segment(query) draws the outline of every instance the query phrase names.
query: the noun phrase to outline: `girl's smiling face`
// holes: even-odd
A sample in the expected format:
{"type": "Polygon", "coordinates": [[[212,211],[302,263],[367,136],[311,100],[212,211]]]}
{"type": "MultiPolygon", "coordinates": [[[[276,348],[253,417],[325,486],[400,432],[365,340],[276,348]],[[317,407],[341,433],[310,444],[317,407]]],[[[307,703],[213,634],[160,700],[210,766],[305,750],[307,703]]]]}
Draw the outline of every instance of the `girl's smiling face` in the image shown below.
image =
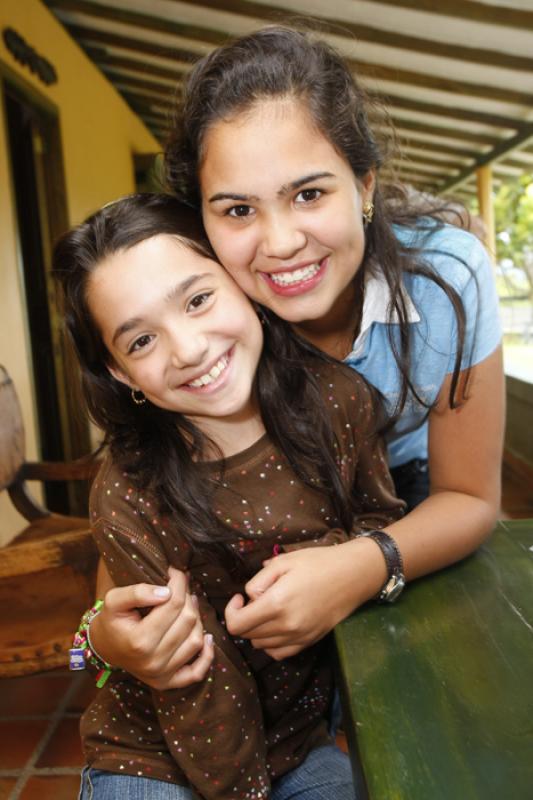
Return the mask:
{"type": "Polygon", "coordinates": [[[243,421],[254,416],[253,383],[262,348],[262,325],[249,301],[219,264],[197,253],[175,236],[160,234],[106,257],[92,273],[87,290],[88,305],[112,359],[110,370],[118,380],[135,389],[140,389],[151,402],[160,407],[187,415],[205,430],[205,418],[243,421]]]}
{"type": "Polygon", "coordinates": [[[353,302],[352,281],[362,262],[365,244],[362,215],[363,204],[372,198],[374,183],[373,172],[359,182],[348,163],[317,128],[303,105],[293,99],[261,100],[248,112],[214,124],[207,132],[203,143],[200,179],[204,223],[211,243],[221,261],[247,295],[268,307],[288,321],[316,330],[341,325],[344,316],[351,318],[353,302]]]}

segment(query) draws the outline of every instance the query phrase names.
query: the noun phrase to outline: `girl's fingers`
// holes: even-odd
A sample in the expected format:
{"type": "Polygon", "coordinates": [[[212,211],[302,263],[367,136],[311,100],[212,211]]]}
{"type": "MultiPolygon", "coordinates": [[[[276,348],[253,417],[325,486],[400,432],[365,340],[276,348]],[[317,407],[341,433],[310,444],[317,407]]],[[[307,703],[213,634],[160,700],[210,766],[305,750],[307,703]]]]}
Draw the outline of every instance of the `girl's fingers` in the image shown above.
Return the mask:
{"type": "Polygon", "coordinates": [[[213,637],[209,634],[205,634],[202,651],[192,664],[181,667],[172,677],[165,688],[184,688],[205,678],[208,673],[213,661],[214,655],[214,646],[213,637]]]}
{"type": "Polygon", "coordinates": [[[105,607],[112,614],[137,613],[137,608],[156,606],[167,602],[171,596],[171,590],[166,586],[156,586],[148,584],[138,584],[129,586],[112,588],[105,594],[105,607]]]}
{"type": "Polygon", "coordinates": [[[272,586],[279,578],[283,574],[278,566],[279,562],[275,559],[263,563],[266,565],[248,581],[245,587],[246,593],[251,600],[256,600],[272,586]]]}
{"type": "Polygon", "coordinates": [[[166,605],[152,610],[140,623],[136,632],[136,642],[131,645],[139,652],[138,667],[148,670],[155,678],[158,672],[167,674],[186,663],[201,650],[203,643],[203,627],[196,603],[190,595],[186,595],[182,608],[171,608],[171,601],[166,605]],[[141,661],[140,647],[145,658],[141,661]]]}
{"type": "Polygon", "coordinates": [[[201,619],[198,617],[193,626],[189,628],[186,635],[182,635],[182,633],[174,634],[170,637],[165,637],[163,644],[166,650],[170,649],[167,665],[165,667],[165,672],[174,672],[199,655],[203,648],[204,644],[204,631],[201,619]]]}
{"type": "Polygon", "coordinates": [[[241,595],[235,595],[227,604],[225,610],[225,618],[228,631],[235,636],[243,636],[250,639],[250,631],[256,632],[264,630],[260,626],[271,624],[273,613],[271,602],[263,596],[245,606],[241,595]]]}
{"type": "Polygon", "coordinates": [[[304,647],[296,645],[294,646],[265,649],[265,652],[272,658],[277,661],[279,661],[293,656],[299,653],[304,647]]]}

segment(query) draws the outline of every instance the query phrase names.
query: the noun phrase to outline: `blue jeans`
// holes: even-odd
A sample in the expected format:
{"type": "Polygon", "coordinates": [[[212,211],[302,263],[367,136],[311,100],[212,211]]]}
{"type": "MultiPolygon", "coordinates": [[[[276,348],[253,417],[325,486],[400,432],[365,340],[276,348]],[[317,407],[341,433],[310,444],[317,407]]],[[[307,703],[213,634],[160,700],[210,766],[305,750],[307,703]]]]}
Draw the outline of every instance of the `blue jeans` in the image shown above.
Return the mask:
{"type": "Polygon", "coordinates": [[[429,496],[429,480],[428,461],[423,459],[413,459],[413,460],[399,466],[391,468],[390,472],[394,482],[397,495],[407,503],[406,513],[412,510],[429,496]]]}
{"type": "MultiPolygon", "coordinates": [[[[348,757],[333,744],[314,749],[301,765],[273,783],[271,798],[275,800],[356,800],[350,765],[348,757]]],[[[196,795],[190,788],[148,778],[117,774],[87,768],[83,771],[79,800],[195,800],[196,795]]]]}

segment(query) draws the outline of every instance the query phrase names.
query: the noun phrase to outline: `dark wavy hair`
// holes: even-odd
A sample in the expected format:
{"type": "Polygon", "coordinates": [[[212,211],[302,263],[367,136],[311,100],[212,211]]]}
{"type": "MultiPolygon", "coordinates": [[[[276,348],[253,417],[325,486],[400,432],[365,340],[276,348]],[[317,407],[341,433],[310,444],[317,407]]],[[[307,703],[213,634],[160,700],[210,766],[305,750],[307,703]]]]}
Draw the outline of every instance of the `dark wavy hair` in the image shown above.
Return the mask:
{"type": "MultiPolygon", "coordinates": [[[[152,493],[163,512],[176,522],[193,547],[208,546],[229,553],[231,533],[212,511],[211,500],[215,485],[201,464],[208,440],[186,416],[160,408],[148,401],[140,406],[132,402],[129,388],[112,376],[108,368],[113,362],[90,312],[87,300],[88,286],[92,273],[102,260],[118,251],[125,250],[155,235],[168,234],[175,236],[201,255],[216,260],[204,232],[199,214],[171,195],[135,194],[109,204],[62,237],[54,248],[53,273],[62,285],[66,325],[81,367],[83,392],[90,417],[103,432],[112,457],[129,475],[138,488],[152,493]]],[[[335,457],[335,438],[315,372],[318,360],[324,363],[332,361],[292,332],[290,325],[265,309],[259,312],[263,315],[264,345],[255,379],[255,388],[264,425],[273,443],[285,455],[296,475],[309,486],[328,497],[340,525],[348,531],[352,527],[354,498],[349,495],[342,482],[335,457]]]]}
{"type": "MultiPolygon", "coordinates": [[[[376,171],[377,179],[373,201],[375,208],[373,222],[367,227],[364,258],[358,278],[361,282],[365,271],[373,271],[378,264],[389,286],[392,300],[388,310],[389,320],[398,319],[399,325],[388,325],[390,345],[402,377],[402,387],[389,427],[397,420],[411,392],[419,403],[429,409],[427,402],[418,394],[411,378],[410,330],[405,297],[402,287],[404,273],[420,275],[436,283],[449,299],[456,319],[458,343],[449,398],[450,407],[457,407],[458,381],[464,353],[465,311],[459,294],[432,267],[423,257],[431,251],[430,238],[435,229],[442,226],[442,217],[448,218],[447,205],[410,203],[408,195],[399,186],[385,194],[380,185],[379,171],[385,160],[385,146],[376,138],[369,121],[370,111],[376,113],[376,108],[337,52],[323,41],[317,39],[309,32],[283,26],[268,26],[216,49],[196,63],[185,85],[182,102],[175,108],[173,123],[165,151],[166,179],[170,189],[195,207],[200,208],[199,171],[203,160],[206,133],[213,124],[248,111],[263,99],[292,97],[305,104],[318,128],[350,165],[357,179],[362,179],[371,169],[376,171]],[[418,229],[417,246],[402,246],[391,227],[394,223],[418,229]],[[399,330],[399,340],[394,336],[393,330],[399,330]]],[[[467,263],[458,258],[473,275],[467,263]]]]}

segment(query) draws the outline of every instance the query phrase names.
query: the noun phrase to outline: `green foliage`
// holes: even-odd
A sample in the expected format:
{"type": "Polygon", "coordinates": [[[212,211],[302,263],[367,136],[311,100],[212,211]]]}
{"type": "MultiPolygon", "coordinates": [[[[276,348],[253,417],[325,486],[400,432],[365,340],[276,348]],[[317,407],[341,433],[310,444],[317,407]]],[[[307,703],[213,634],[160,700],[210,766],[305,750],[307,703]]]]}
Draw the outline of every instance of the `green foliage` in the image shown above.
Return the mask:
{"type": "Polygon", "coordinates": [[[511,259],[515,265],[531,275],[531,269],[533,265],[533,175],[523,175],[519,179],[502,185],[496,194],[494,202],[497,235],[497,255],[498,261],[505,258],[511,259]]]}

